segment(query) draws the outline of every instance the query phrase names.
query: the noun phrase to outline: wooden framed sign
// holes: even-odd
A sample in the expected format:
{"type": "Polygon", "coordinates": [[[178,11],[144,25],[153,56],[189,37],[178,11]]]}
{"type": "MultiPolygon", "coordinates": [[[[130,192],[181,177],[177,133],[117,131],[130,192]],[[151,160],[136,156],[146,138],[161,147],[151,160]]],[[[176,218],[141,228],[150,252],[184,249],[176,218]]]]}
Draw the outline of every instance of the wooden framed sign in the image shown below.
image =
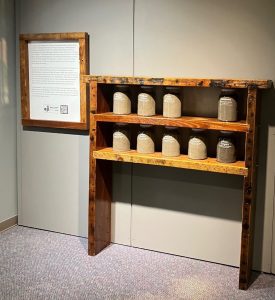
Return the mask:
{"type": "Polygon", "coordinates": [[[21,100],[22,122],[23,126],[32,126],[88,130],[88,110],[87,95],[88,91],[87,84],[82,81],[82,75],[89,75],[88,42],[88,33],[58,33],[36,34],[20,34],[20,66],[21,88],[21,100]]]}

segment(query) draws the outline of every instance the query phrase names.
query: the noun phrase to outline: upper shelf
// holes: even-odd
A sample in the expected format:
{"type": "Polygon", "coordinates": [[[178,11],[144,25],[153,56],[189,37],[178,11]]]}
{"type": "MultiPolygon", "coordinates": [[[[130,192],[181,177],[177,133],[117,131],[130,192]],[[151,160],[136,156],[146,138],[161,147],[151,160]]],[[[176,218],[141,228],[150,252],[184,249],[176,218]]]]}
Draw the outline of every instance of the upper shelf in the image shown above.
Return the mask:
{"type": "Polygon", "coordinates": [[[249,125],[245,121],[233,122],[222,122],[215,118],[193,117],[187,116],[183,116],[179,118],[168,118],[161,115],[157,115],[149,117],[140,116],[136,114],[122,115],[118,115],[111,112],[106,112],[108,113],[94,114],[95,121],[104,122],[116,122],[138,124],[147,124],[152,125],[171,126],[178,127],[197,128],[219,130],[233,131],[240,132],[249,132],[249,125]]]}
{"type": "Polygon", "coordinates": [[[87,83],[91,81],[97,81],[97,83],[112,84],[118,84],[141,85],[152,85],[173,86],[196,87],[209,87],[232,88],[248,88],[249,86],[258,88],[263,89],[267,89],[272,87],[272,80],[254,80],[232,79],[198,79],[176,78],[159,78],[137,77],[125,77],[101,76],[83,75],[82,80],[87,83]]]}

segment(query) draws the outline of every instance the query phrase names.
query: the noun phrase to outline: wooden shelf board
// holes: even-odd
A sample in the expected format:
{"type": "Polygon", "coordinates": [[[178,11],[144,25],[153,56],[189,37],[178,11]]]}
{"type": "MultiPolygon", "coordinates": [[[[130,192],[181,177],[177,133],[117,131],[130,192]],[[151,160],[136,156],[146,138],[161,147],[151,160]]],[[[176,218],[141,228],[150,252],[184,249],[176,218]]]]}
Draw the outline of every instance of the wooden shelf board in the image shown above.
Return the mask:
{"type": "Polygon", "coordinates": [[[167,126],[183,127],[192,128],[199,128],[217,130],[223,130],[241,132],[249,132],[249,125],[245,121],[233,122],[222,122],[215,118],[193,117],[188,116],[184,116],[179,118],[168,118],[161,115],[157,115],[149,117],[138,116],[137,114],[121,115],[114,114],[111,112],[107,112],[109,113],[94,114],[95,121],[102,122],[118,122],[136,124],[145,124],[167,126]]]}
{"type": "Polygon", "coordinates": [[[98,159],[116,161],[135,163],[143,164],[156,165],[170,167],[199,170],[203,171],[223,173],[236,175],[247,176],[249,170],[245,167],[245,163],[242,161],[238,161],[234,163],[229,163],[229,164],[217,162],[215,158],[208,158],[204,160],[193,160],[189,159],[187,155],[181,155],[178,157],[163,157],[159,151],[153,154],[141,154],[134,150],[132,150],[125,152],[116,152],[111,148],[104,148],[94,151],[93,152],[93,158],[98,159]]]}
{"type": "Polygon", "coordinates": [[[97,83],[112,84],[118,84],[141,85],[155,85],[170,86],[197,87],[209,87],[232,88],[246,88],[252,86],[263,89],[272,88],[272,80],[254,80],[232,79],[200,79],[178,78],[162,78],[140,77],[135,77],[101,76],[85,75],[82,77],[82,81],[87,83],[91,81],[97,81],[97,83]]]}

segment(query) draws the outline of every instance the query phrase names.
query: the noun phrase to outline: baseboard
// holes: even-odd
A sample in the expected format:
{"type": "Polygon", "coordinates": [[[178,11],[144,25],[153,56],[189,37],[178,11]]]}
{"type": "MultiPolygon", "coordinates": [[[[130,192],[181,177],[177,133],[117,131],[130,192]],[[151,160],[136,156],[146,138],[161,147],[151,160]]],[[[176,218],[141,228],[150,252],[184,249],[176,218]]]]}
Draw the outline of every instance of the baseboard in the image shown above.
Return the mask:
{"type": "Polygon", "coordinates": [[[14,216],[14,217],[8,219],[0,223],[0,232],[9,228],[13,226],[18,224],[18,216],[14,216]]]}

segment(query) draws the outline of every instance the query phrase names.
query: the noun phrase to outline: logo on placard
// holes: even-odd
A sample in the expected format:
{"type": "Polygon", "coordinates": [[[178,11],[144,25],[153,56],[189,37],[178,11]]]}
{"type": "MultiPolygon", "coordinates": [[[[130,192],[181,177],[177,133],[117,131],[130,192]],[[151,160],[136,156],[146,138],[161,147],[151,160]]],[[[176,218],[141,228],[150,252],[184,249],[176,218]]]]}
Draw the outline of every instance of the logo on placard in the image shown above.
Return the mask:
{"type": "Polygon", "coordinates": [[[60,114],[68,114],[68,105],[60,105],[60,114]]]}

